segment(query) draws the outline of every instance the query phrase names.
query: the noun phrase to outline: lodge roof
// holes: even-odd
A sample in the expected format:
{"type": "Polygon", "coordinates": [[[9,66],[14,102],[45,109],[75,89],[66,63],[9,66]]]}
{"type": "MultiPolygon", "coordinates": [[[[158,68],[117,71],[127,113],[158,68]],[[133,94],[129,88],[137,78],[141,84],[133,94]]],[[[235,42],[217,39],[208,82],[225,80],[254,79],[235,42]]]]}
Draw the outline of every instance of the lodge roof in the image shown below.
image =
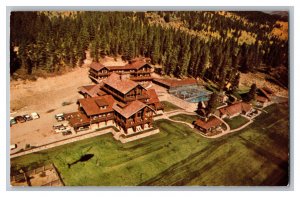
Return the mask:
{"type": "Polygon", "coordinates": [[[137,70],[141,68],[146,65],[150,66],[151,67],[149,64],[143,61],[134,61],[134,62],[126,64],[127,65],[121,66],[106,66],[107,69],[112,70],[137,70]]]}
{"type": "Polygon", "coordinates": [[[65,114],[66,119],[67,119],[72,127],[78,127],[85,126],[90,124],[90,120],[84,113],[78,112],[71,112],[73,113],[69,113],[65,114]]]}
{"type": "Polygon", "coordinates": [[[89,98],[79,99],[78,101],[81,105],[83,109],[86,113],[88,116],[95,115],[96,115],[113,111],[113,105],[115,102],[115,101],[111,95],[103,95],[105,96],[101,96],[89,98]],[[105,109],[100,109],[100,107],[104,106],[107,105],[107,108],[105,109]]]}
{"type": "Polygon", "coordinates": [[[112,73],[109,77],[103,80],[103,84],[104,83],[113,88],[124,94],[125,94],[134,88],[138,86],[139,86],[139,84],[131,80],[122,78],[121,76],[115,73],[112,73]]]}
{"type": "Polygon", "coordinates": [[[262,88],[258,88],[258,92],[259,91],[269,100],[271,100],[270,94],[266,92],[266,90],[262,88]]]}
{"type": "Polygon", "coordinates": [[[194,124],[200,127],[205,129],[206,130],[207,130],[214,127],[218,126],[222,124],[222,121],[215,117],[211,117],[206,121],[202,121],[204,120],[199,119],[194,122],[194,124]]]}
{"type": "Polygon", "coordinates": [[[106,100],[107,99],[102,98],[98,98],[100,99],[95,100],[96,103],[99,107],[108,106],[108,104],[106,100]]]}
{"type": "Polygon", "coordinates": [[[245,112],[249,112],[252,108],[253,107],[249,104],[244,102],[237,102],[239,103],[235,103],[231,105],[221,108],[219,110],[222,114],[226,114],[230,116],[234,115],[235,114],[245,112]]]}
{"type": "Polygon", "coordinates": [[[104,66],[104,65],[97,62],[93,62],[90,64],[90,68],[95,69],[93,70],[99,71],[106,66],[104,66]]]}
{"type": "Polygon", "coordinates": [[[79,87],[79,90],[81,93],[85,93],[92,97],[105,95],[108,93],[106,93],[100,89],[102,87],[103,83],[101,83],[94,85],[90,85],[79,87]]]}
{"type": "Polygon", "coordinates": [[[160,102],[156,93],[155,89],[148,89],[146,92],[146,93],[149,97],[149,103],[155,103],[160,102]]]}
{"type": "Polygon", "coordinates": [[[161,83],[169,87],[170,88],[172,88],[182,86],[189,85],[193,85],[197,84],[197,80],[192,78],[182,79],[183,80],[171,79],[163,79],[157,78],[153,80],[160,83],[161,83]]]}
{"type": "Polygon", "coordinates": [[[256,97],[256,101],[264,103],[268,101],[269,100],[265,97],[257,95],[256,97]]]}
{"type": "Polygon", "coordinates": [[[153,110],[152,108],[151,108],[147,105],[141,102],[141,101],[136,100],[132,102],[123,108],[119,105],[116,103],[114,104],[113,109],[123,116],[123,117],[128,118],[144,108],[144,107],[148,107],[153,110]]]}

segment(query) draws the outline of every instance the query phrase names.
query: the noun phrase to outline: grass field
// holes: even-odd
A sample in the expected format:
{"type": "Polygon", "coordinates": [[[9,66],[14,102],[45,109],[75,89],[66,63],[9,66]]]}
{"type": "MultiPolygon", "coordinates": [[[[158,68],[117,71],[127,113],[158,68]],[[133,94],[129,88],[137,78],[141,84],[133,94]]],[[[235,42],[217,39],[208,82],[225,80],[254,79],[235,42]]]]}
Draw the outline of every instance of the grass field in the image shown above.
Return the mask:
{"type": "Polygon", "coordinates": [[[287,106],[279,105],[273,105],[265,109],[270,113],[260,115],[254,123],[241,131],[215,139],[203,138],[190,128],[180,123],[176,124],[167,120],[156,121],[155,125],[161,129],[160,133],[144,139],[125,144],[115,141],[110,134],[80,141],[70,144],[12,159],[11,163],[14,170],[22,168],[32,168],[43,163],[53,162],[60,173],[65,184],[70,185],[164,185],[286,185],[288,178],[288,113],[287,106]],[[68,163],[72,163],[85,154],[94,154],[92,158],[85,162],[78,162],[68,169],[68,163]]]}
{"type": "Polygon", "coordinates": [[[177,115],[169,117],[174,120],[183,121],[191,124],[199,118],[197,115],[191,115],[183,114],[179,114],[177,115]]]}
{"type": "Polygon", "coordinates": [[[183,109],[179,107],[178,106],[171,103],[167,101],[163,101],[161,102],[164,106],[164,111],[166,112],[175,110],[179,109],[183,109]]]}
{"type": "Polygon", "coordinates": [[[229,118],[225,118],[224,120],[230,127],[230,129],[235,129],[240,127],[250,121],[246,118],[240,115],[235,117],[234,117],[230,119],[229,118]]]}

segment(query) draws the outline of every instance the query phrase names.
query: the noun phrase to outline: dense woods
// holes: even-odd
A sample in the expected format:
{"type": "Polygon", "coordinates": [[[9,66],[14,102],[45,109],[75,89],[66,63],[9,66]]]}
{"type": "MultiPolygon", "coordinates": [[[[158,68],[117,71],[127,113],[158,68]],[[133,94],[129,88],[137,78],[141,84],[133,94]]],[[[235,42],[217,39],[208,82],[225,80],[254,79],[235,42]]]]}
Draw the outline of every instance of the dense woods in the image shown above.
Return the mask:
{"type": "Polygon", "coordinates": [[[25,69],[28,74],[34,74],[38,70],[54,73],[63,68],[81,66],[85,57],[85,51],[89,49],[94,61],[98,61],[105,55],[116,56],[121,55],[124,60],[128,60],[137,56],[151,57],[152,64],[161,64],[165,74],[177,77],[189,76],[194,77],[204,77],[222,85],[228,82],[238,84],[239,72],[251,72],[262,67],[268,69],[284,66],[288,68],[288,40],[283,40],[271,34],[278,18],[264,13],[234,12],[227,14],[216,12],[192,12],[187,12],[60,12],[11,12],[11,28],[10,41],[11,45],[10,56],[10,69],[12,74],[20,68],[25,69]]]}

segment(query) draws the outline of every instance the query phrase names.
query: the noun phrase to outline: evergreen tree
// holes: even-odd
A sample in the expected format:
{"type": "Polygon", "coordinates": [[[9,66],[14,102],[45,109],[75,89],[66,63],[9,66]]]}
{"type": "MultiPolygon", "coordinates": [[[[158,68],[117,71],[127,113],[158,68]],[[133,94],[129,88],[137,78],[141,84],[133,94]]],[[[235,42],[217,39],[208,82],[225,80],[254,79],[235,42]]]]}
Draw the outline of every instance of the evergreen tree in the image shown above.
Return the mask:
{"type": "Polygon", "coordinates": [[[257,89],[256,84],[252,84],[250,90],[247,95],[247,101],[257,100],[256,99],[256,93],[257,89]]]}
{"type": "Polygon", "coordinates": [[[210,100],[208,102],[207,110],[207,114],[209,114],[214,113],[217,108],[218,104],[219,104],[218,101],[218,94],[214,92],[211,96],[210,100]]]}

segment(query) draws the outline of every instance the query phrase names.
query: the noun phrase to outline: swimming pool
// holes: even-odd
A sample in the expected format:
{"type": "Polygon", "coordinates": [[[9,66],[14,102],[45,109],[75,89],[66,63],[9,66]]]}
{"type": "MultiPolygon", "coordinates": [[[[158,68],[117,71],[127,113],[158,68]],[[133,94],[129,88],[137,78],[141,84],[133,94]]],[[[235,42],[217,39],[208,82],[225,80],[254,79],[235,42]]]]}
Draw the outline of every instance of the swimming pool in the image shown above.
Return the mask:
{"type": "Polygon", "coordinates": [[[207,90],[202,86],[202,87],[197,86],[195,87],[187,87],[174,90],[173,89],[170,93],[179,98],[192,103],[197,103],[203,101],[207,101],[210,99],[210,95],[213,93],[207,90]]]}
{"type": "Polygon", "coordinates": [[[198,103],[202,101],[208,101],[209,100],[209,96],[201,96],[197,97],[188,99],[185,100],[192,103],[198,103]]]}

